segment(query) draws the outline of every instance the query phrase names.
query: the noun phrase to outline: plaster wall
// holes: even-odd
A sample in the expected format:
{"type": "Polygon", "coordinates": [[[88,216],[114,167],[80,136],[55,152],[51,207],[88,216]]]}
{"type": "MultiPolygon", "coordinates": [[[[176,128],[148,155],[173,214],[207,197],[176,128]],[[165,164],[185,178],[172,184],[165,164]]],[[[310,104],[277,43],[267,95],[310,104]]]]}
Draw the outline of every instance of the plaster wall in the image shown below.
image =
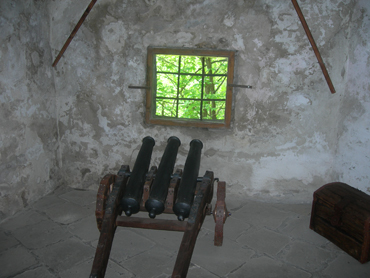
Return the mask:
{"type": "Polygon", "coordinates": [[[242,198],[248,196],[287,202],[311,202],[313,191],[325,183],[339,180],[350,184],[369,194],[369,75],[369,1],[340,0],[298,1],[301,7],[325,62],[337,92],[331,94],[291,2],[286,0],[189,0],[185,1],[163,0],[104,0],[98,1],[56,67],[51,69],[51,64],[91,0],[39,1],[6,1],[0,2],[0,40],[1,166],[0,210],[3,217],[11,214],[60,185],[96,189],[101,178],[108,173],[116,173],[122,163],[133,166],[143,137],[150,135],[156,140],[151,165],[158,165],[168,137],[175,135],[182,141],[176,165],[180,169],[184,165],[190,141],[195,138],[201,139],[204,144],[200,175],[206,170],[213,170],[216,176],[228,183],[228,198],[242,198]],[[128,89],[128,85],[145,85],[146,51],[149,45],[154,46],[231,49],[237,51],[234,83],[252,85],[253,89],[234,88],[232,128],[223,130],[156,126],[145,125],[145,91],[128,89]]]}
{"type": "MultiPolygon", "coordinates": [[[[356,65],[349,64],[349,54],[354,46],[350,39],[358,32],[352,25],[361,23],[361,18],[353,14],[360,8],[355,1],[343,0],[323,1],[299,1],[336,88],[337,94],[331,94],[291,2],[284,0],[239,1],[203,0],[192,1],[146,0],[136,1],[104,0],[97,3],[57,67],[55,77],[58,101],[62,173],[66,183],[73,186],[95,188],[100,178],[108,172],[116,172],[121,164],[133,165],[143,137],[150,135],[157,141],[152,159],[152,165],[158,165],[167,138],[173,134],[183,141],[176,165],[183,166],[191,138],[201,139],[204,143],[201,171],[213,170],[220,179],[227,181],[229,194],[237,196],[256,196],[294,202],[311,201],[313,191],[325,183],[342,179],[347,182],[346,176],[364,176],[368,166],[363,166],[360,173],[344,174],[336,159],[338,155],[350,154],[349,150],[338,151],[339,139],[343,148],[353,140],[357,141],[363,134],[357,132],[357,138],[345,138],[352,136],[354,132],[344,133],[346,118],[341,114],[343,110],[351,111],[352,107],[344,102],[348,88],[349,72],[364,83],[368,75],[365,71],[361,77],[356,74],[356,65]],[[197,129],[146,125],[144,121],[145,91],[128,89],[128,85],[145,85],[146,51],[149,45],[155,46],[232,49],[237,51],[235,83],[252,85],[253,89],[234,89],[233,126],[226,130],[197,129]]],[[[81,14],[72,1],[62,3],[52,2],[50,12],[54,18],[51,23],[52,37],[51,43],[55,56],[81,14]]],[[[367,180],[353,185],[365,191],[367,180]]],[[[82,1],[78,4],[82,11],[90,1],[82,1]]],[[[369,143],[360,144],[359,151],[367,148],[369,143]]],[[[366,52],[366,46],[360,45],[358,50],[366,52]]],[[[367,87],[361,94],[368,95],[367,87]]]]}
{"type": "Polygon", "coordinates": [[[57,146],[57,134],[56,107],[53,72],[49,64],[52,58],[49,40],[49,19],[46,1],[0,1],[0,155],[0,220],[12,214],[53,190],[57,186],[55,157],[57,146]]]}
{"type": "Polygon", "coordinates": [[[343,103],[340,110],[340,126],[338,136],[339,137],[337,159],[337,170],[340,175],[340,179],[363,190],[369,194],[370,190],[370,120],[370,37],[370,21],[369,17],[370,1],[357,1],[352,13],[351,20],[347,32],[347,36],[349,43],[349,51],[347,56],[346,79],[345,93],[343,95],[343,103]]]}

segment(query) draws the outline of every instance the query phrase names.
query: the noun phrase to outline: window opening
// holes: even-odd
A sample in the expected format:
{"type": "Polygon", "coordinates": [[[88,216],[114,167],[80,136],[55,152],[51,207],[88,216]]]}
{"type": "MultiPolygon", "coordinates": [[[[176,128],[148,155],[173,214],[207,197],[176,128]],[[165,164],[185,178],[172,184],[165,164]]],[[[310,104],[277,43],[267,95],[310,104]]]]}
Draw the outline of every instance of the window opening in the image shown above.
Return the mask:
{"type": "Polygon", "coordinates": [[[232,88],[227,84],[232,82],[233,77],[234,55],[233,51],[202,50],[154,48],[148,48],[148,76],[147,103],[147,122],[157,124],[214,127],[229,127],[231,114],[232,88]]]}

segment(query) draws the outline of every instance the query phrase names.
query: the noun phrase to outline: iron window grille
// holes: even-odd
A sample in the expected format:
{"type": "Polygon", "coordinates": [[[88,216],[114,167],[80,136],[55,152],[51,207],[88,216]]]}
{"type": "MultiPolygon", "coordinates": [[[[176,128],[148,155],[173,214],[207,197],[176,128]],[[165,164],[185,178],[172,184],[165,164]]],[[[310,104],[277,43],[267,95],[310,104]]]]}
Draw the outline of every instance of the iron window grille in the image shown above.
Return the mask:
{"type": "Polygon", "coordinates": [[[228,85],[233,83],[235,51],[191,49],[161,48],[148,47],[147,74],[147,91],[146,122],[152,124],[204,127],[215,128],[229,127],[231,120],[232,94],[232,87],[228,85]]]}

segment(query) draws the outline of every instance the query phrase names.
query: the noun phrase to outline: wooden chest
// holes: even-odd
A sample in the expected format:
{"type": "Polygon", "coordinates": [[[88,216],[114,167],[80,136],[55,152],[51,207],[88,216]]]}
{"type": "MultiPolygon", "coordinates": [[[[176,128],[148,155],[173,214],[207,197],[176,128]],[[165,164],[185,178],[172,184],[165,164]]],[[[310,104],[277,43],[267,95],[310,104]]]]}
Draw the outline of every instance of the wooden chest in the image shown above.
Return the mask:
{"type": "Polygon", "coordinates": [[[370,260],[370,196],[365,193],[354,188],[346,184],[338,182],[334,182],[325,185],[314,192],[310,226],[311,229],[328,239],[350,255],[358,260],[363,264],[370,260]]]}

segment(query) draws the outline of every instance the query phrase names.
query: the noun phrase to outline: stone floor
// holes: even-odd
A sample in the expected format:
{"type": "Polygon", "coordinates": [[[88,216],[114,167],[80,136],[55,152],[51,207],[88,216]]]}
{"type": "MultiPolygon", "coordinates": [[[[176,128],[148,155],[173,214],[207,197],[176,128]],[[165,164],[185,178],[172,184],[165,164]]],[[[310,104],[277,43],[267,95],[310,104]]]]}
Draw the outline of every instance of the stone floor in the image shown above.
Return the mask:
{"type": "MultiPolygon", "coordinates": [[[[187,277],[239,277],[326,278],[359,278],[370,277],[370,262],[363,265],[329,242],[309,229],[310,204],[283,204],[258,202],[251,200],[227,200],[228,208],[232,214],[227,220],[224,231],[224,242],[222,247],[213,246],[214,222],[211,216],[207,217],[198,238],[187,277]]],[[[13,217],[0,224],[0,277],[33,278],[74,278],[89,277],[99,233],[96,227],[94,215],[96,192],[68,189],[59,189],[13,217]]],[[[161,278],[170,277],[182,236],[182,232],[168,232],[134,229],[117,228],[106,277],[156,277],[161,278]]]]}

